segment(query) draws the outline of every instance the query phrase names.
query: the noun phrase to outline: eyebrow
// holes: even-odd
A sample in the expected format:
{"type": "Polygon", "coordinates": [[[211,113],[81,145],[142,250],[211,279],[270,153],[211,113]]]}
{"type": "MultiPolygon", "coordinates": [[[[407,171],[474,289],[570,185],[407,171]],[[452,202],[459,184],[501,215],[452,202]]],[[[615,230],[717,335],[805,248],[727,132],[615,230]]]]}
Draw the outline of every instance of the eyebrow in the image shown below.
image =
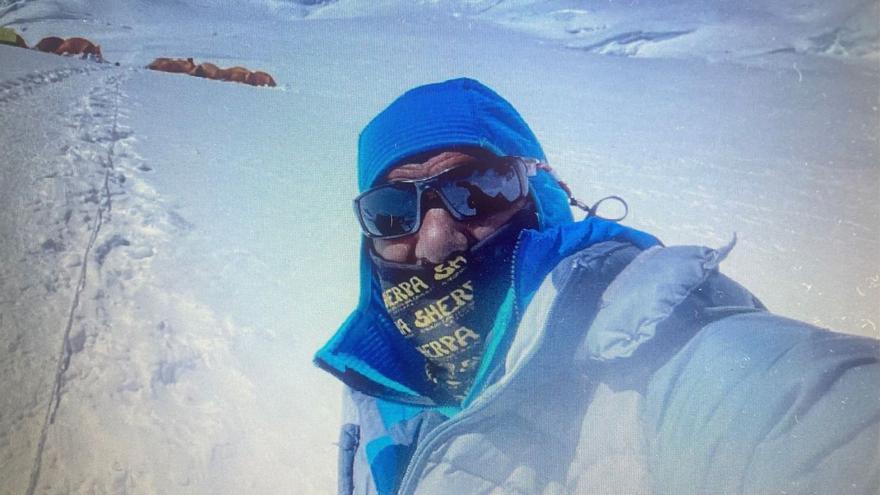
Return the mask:
{"type": "MultiPolygon", "coordinates": [[[[399,171],[408,172],[423,172],[431,169],[434,165],[425,167],[423,163],[410,163],[401,165],[391,170],[385,178],[385,182],[392,182],[400,180],[415,180],[432,177],[451,169],[466,165],[481,162],[480,158],[476,157],[470,157],[469,159],[463,160],[450,166],[431,172],[426,175],[418,174],[421,176],[415,177],[408,174],[400,177],[392,177],[392,174],[399,171]]],[[[445,164],[448,160],[445,160],[435,165],[445,164]]]]}
{"type": "MultiPolygon", "coordinates": [[[[407,168],[396,168],[390,172],[389,171],[386,181],[391,182],[402,180],[411,180],[428,179],[442,173],[472,162],[466,162],[458,163],[450,167],[442,168],[438,170],[429,172],[426,176],[423,172],[431,170],[431,167],[407,168]],[[403,171],[405,175],[398,177],[393,177],[390,175],[398,171],[403,171]],[[414,176],[404,172],[410,171],[417,176],[414,176]]],[[[408,165],[403,165],[400,167],[405,167],[408,165]]]]}

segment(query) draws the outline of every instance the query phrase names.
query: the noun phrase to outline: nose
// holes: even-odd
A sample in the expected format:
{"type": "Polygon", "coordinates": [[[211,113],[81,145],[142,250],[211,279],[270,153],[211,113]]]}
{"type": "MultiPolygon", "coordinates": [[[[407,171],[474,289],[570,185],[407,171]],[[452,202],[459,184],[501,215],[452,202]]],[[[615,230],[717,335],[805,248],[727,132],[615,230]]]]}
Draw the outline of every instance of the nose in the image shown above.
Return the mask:
{"type": "Polygon", "coordinates": [[[434,264],[439,263],[447,259],[453,252],[466,250],[468,246],[468,238],[463,224],[457,221],[441,206],[427,209],[423,217],[421,227],[417,234],[414,253],[417,260],[425,260],[434,264]]]}

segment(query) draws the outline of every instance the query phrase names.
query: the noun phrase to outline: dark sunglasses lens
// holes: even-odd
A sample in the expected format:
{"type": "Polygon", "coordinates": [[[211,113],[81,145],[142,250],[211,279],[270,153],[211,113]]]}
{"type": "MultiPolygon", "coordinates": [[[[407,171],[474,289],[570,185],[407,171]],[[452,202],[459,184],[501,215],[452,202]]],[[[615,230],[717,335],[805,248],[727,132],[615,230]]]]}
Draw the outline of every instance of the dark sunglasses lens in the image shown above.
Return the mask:
{"type": "Polygon", "coordinates": [[[385,187],[378,188],[360,198],[358,202],[359,212],[364,228],[369,235],[380,237],[401,235],[414,232],[418,216],[418,210],[416,189],[413,184],[392,184],[385,187]]]}
{"type": "Polygon", "coordinates": [[[514,166],[506,163],[494,165],[481,165],[470,167],[460,167],[451,171],[444,178],[443,184],[438,186],[442,194],[452,208],[463,217],[471,217],[495,213],[507,209],[525,194],[519,177],[514,166]]]}

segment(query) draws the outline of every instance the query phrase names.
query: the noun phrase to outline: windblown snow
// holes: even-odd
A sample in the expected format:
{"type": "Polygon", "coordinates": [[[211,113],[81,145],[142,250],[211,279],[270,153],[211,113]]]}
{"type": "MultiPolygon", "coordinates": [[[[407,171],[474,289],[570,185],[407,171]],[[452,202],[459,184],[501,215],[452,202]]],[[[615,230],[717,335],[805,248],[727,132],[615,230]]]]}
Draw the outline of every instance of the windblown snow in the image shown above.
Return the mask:
{"type": "Polygon", "coordinates": [[[880,336],[880,147],[878,2],[781,0],[745,10],[734,2],[616,2],[494,0],[420,1],[219,1],[0,0],[0,25],[15,29],[32,45],[45,36],[83,36],[101,44],[107,65],[0,45],[0,475],[0,493],[333,493],[340,385],[311,365],[311,355],[335,330],[356,304],[358,229],[349,205],[355,193],[356,133],[386,103],[413,85],[460,76],[479,78],[515,103],[542,141],[551,163],[587,203],[614,193],[627,199],[632,213],[624,222],[658,235],[666,244],[725,244],[736,232],[738,245],[721,269],[751,290],[775,312],[847,333],[880,336]],[[145,70],[154,57],[190,57],[224,66],[242,65],[271,72],[280,86],[260,88],[145,70]]]}

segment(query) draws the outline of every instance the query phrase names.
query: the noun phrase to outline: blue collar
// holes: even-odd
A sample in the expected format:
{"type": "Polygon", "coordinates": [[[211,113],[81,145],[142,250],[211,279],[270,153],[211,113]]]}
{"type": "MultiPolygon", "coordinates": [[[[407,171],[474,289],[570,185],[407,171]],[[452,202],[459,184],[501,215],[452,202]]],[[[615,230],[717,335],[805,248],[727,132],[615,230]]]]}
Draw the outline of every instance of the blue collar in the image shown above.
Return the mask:
{"type": "MultiPolygon", "coordinates": [[[[448,404],[438,404],[428,396],[429,387],[424,378],[424,358],[410,346],[404,343],[388,318],[377,287],[373,287],[367,304],[361,304],[342,325],[336,333],[316,354],[314,360],[316,365],[336,376],[354,390],[389,401],[419,406],[435,407],[448,404]]],[[[528,230],[523,232],[514,255],[517,269],[509,297],[516,304],[512,307],[524,310],[545,278],[561,260],[598,242],[617,240],[632,243],[643,250],[661,243],[653,236],[607,220],[593,217],[577,222],[569,222],[542,230],[528,230]]],[[[492,340],[498,342],[506,341],[505,334],[517,325],[518,314],[511,318],[509,312],[502,311],[496,324],[492,340]]],[[[474,383],[482,382],[479,374],[474,383]]]]}

